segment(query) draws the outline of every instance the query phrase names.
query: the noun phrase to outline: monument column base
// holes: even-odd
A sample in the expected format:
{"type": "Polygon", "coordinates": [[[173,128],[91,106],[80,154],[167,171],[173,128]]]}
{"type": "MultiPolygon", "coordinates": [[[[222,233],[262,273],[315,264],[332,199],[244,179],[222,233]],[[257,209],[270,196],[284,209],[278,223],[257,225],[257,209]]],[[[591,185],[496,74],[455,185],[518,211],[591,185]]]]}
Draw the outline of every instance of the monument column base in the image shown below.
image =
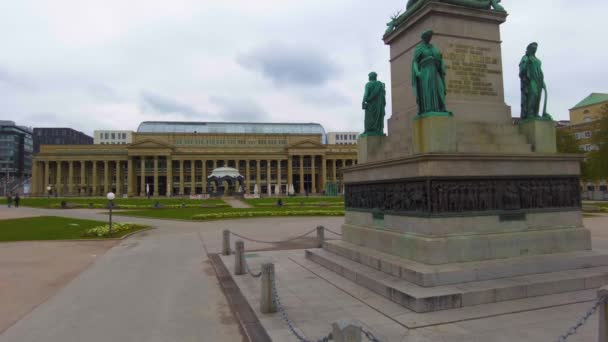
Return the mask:
{"type": "Polygon", "coordinates": [[[382,160],[384,159],[385,145],[387,140],[387,136],[381,135],[383,136],[360,136],[357,141],[358,149],[358,164],[382,160]]]}
{"type": "Polygon", "coordinates": [[[527,119],[522,121],[519,126],[520,132],[525,135],[533,146],[534,151],[540,153],[557,153],[556,136],[556,130],[554,121],[539,118],[537,119],[527,119]]]}
{"type": "Polygon", "coordinates": [[[454,121],[454,117],[449,113],[432,113],[415,117],[413,125],[413,136],[414,154],[433,153],[447,153],[456,152],[457,148],[454,121]]]}

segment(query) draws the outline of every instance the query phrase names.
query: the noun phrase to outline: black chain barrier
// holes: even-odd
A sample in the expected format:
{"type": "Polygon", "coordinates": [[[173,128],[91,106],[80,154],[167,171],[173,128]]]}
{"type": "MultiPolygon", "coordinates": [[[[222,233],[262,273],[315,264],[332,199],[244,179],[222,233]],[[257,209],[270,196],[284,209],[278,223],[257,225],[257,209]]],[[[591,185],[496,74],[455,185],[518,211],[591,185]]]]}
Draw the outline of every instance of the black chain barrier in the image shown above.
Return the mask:
{"type": "Polygon", "coordinates": [[[566,333],[558,338],[557,342],[567,342],[568,338],[576,334],[581,327],[585,325],[590,318],[599,308],[601,305],[606,303],[607,298],[604,296],[596,300],[596,301],[592,307],[578,320],[576,324],[569,329],[566,333]]]}

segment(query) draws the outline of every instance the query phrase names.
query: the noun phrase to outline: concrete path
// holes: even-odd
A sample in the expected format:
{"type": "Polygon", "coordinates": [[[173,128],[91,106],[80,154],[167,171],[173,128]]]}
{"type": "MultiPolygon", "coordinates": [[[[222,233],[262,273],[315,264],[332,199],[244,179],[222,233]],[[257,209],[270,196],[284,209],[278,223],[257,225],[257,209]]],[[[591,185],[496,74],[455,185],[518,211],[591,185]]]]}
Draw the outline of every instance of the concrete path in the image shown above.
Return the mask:
{"type": "MultiPolygon", "coordinates": [[[[124,341],[144,342],[205,341],[243,341],[242,336],[207,258],[207,252],[219,252],[221,248],[221,230],[228,229],[257,238],[275,240],[298,235],[322,223],[333,229],[338,229],[343,218],[301,218],[261,219],[209,222],[179,222],[116,217],[117,222],[135,222],[154,225],[157,229],[141,233],[121,242],[51,298],[0,335],[0,342],[32,342],[36,341],[56,342],[85,341],[89,342],[124,341]]],[[[90,210],[69,210],[59,211],[39,209],[28,209],[27,213],[32,216],[51,215],[106,220],[106,216],[90,210]]],[[[272,248],[273,245],[249,243],[247,250],[272,248]]]]}

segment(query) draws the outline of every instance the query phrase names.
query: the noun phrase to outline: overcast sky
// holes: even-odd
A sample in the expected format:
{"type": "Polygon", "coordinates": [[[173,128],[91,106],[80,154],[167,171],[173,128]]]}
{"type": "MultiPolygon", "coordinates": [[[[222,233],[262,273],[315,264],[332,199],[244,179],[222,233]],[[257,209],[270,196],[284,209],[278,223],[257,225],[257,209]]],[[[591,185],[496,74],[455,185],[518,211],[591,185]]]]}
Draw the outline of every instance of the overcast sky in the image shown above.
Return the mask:
{"type": "MultiPolygon", "coordinates": [[[[388,17],[405,6],[407,0],[234,0],[226,1],[194,0],[4,0],[0,5],[0,119],[14,120],[19,124],[36,127],[68,126],[91,134],[94,129],[119,129],[136,130],[140,121],[153,120],[287,122],[319,122],[329,131],[362,130],[361,98],[368,71],[377,71],[381,80],[390,84],[388,49],[381,40],[388,17]]],[[[517,66],[527,44],[532,41],[540,42],[538,56],[542,59],[550,94],[549,111],[558,119],[568,119],[568,109],[591,92],[608,92],[606,28],[607,0],[504,0],[503,5],[510,13],[507,23],[502,26],[506,102],[516,110],[519,106],[519,85],[517,66]]]]}

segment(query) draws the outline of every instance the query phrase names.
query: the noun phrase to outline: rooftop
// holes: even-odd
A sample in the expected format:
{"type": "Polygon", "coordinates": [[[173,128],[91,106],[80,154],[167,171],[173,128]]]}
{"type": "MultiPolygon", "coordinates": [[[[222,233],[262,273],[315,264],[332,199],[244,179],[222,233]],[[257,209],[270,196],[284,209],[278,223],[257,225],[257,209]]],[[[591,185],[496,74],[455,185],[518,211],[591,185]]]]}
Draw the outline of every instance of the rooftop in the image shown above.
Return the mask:
{"type": "Polygon", "coordinates": [[[249,123],[227,122],[175,122],[153,121],[147,121],[140,124],[137,131],[139,133],[196,133],[253,134],[315,134],[322,135],[324,144],[326,142],[326,134],[324,129],[319,123],[249,123]]]}
{"type": "Polygon", "coordinates": [[[608,102],[608,94],[604,93],[592,93],[572,108],[570,109],[572,110],[597,104],[603,103],[604,102],[608,102]]]}

